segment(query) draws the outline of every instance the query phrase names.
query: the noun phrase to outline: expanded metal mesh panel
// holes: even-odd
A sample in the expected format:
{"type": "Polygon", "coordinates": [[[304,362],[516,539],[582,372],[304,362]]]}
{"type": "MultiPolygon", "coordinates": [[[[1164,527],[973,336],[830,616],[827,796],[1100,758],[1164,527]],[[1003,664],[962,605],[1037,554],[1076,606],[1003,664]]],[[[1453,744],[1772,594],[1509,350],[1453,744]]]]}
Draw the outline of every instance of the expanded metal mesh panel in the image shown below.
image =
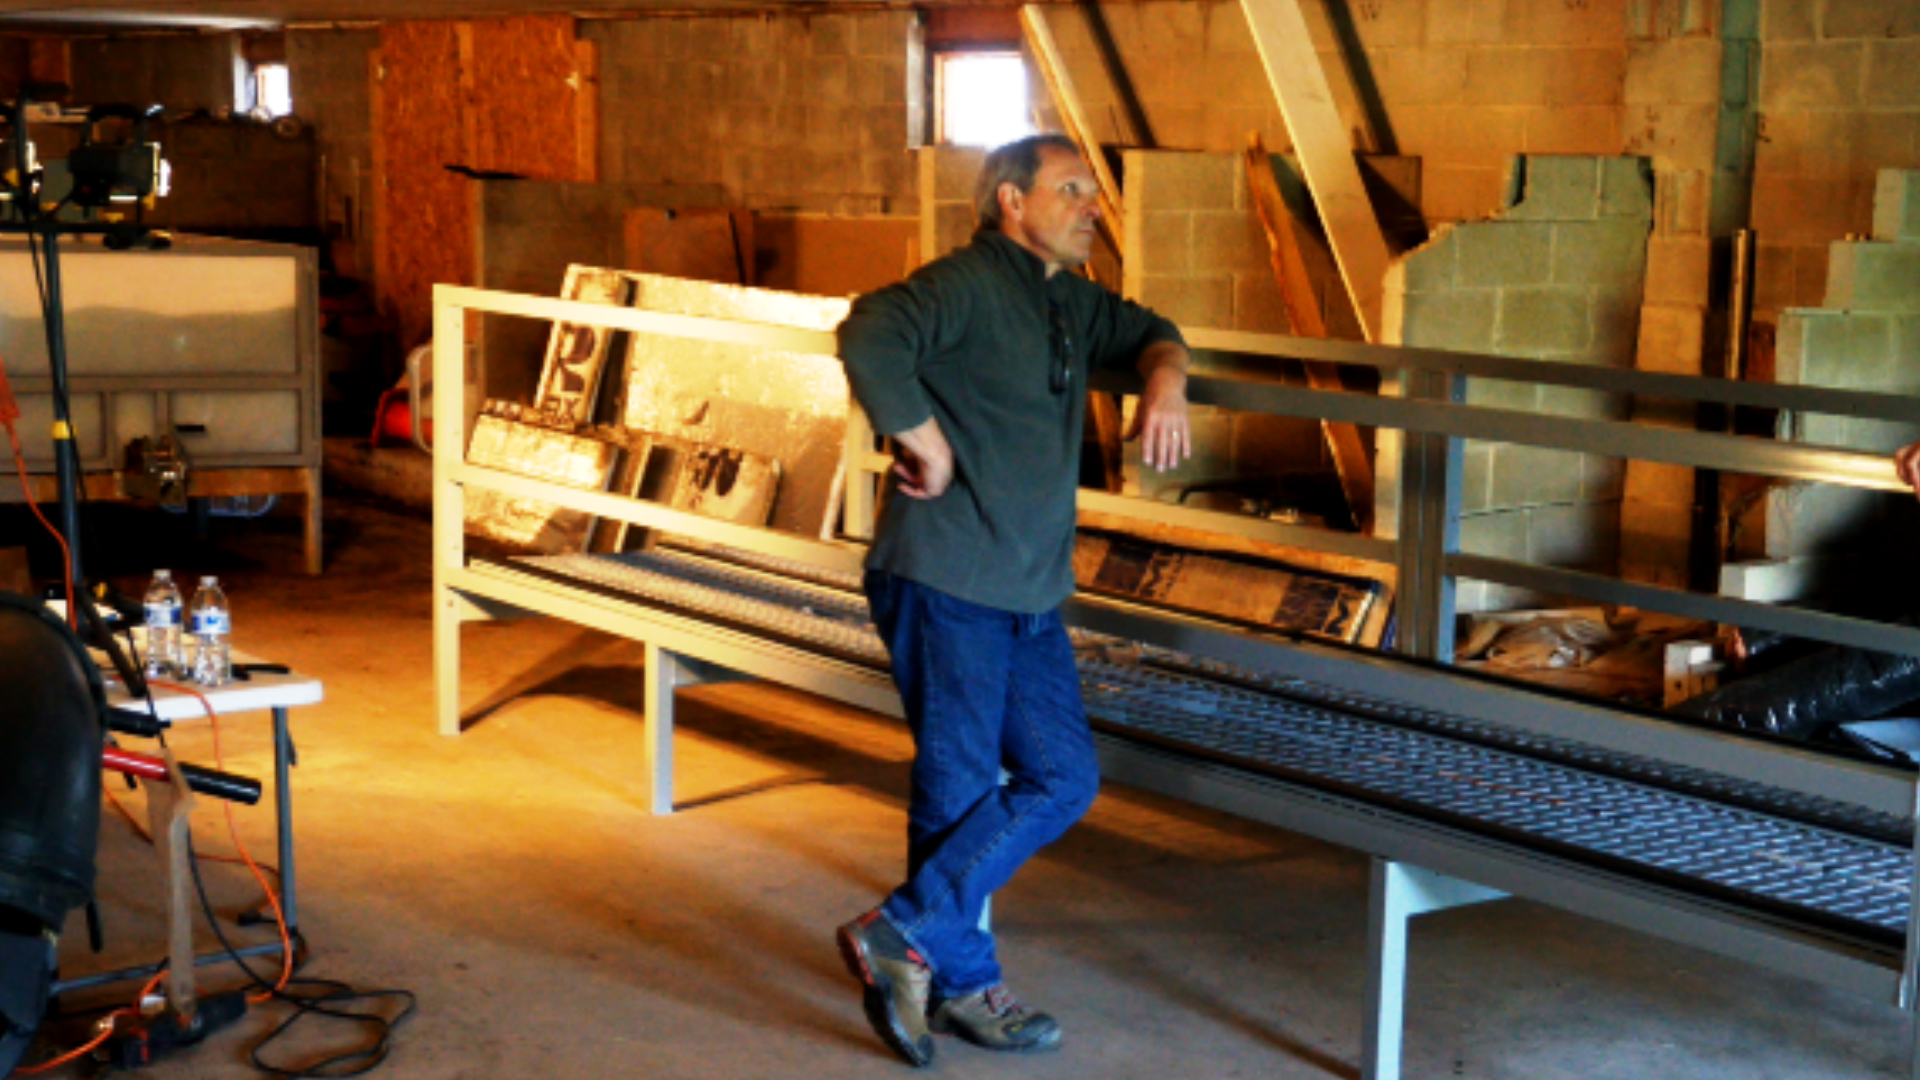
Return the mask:
{"type": "MultiPolygon", "coordinates": [[[[1107,732],[1179,748],[1287,781],[1402,810],[1450,825],[1687,887],[1897,935],[1904,932],[1911,875],[1910,852],[1895,844],[1840,832],[1616,775],[1606,775],[1489,743],[1492,727],[1219,665],[1178,654],[1147,649],[1144,663],[1115,659],[1123,650],[1094,650],[1082,657],[1083,690],[1089,714],[1107,732]]],[[[570,555],[515,560],[522,566],[625,597],[761,633],[881,667],[886,657],[860,596],[680,552],[657,550],[616,556],[570,555]]],[[[1579,745],[1552,739],[1555,753],[1578,755],[1579,745]]],[[[1501,731],[1501,736],[1526,741],[1534,737],[1501,731]]],[[[1712,774],[1690,777],[1698,789],[1712,774]]]]}
{"type": "Polygon", "coordinates": [[[1814,797],[1698,769],[1405,705],[1291,677],[1152,647],[1139,650],[1145,662],[1210,680],[1239,685],[1334,708],[1340,711],[1422,729],[1663,787],[1692,792],[1903,845],[1911,843],[1913,819],[1876,813],[1859,806],[1814,797]]]}

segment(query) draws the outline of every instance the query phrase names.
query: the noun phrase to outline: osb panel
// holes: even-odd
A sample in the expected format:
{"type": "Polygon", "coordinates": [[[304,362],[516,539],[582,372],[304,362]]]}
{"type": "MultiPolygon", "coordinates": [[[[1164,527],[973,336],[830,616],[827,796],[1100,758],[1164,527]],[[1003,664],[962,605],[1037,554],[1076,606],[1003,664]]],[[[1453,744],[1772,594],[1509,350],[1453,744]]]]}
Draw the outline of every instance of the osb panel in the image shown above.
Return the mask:
{"type": "Polygon", "coordinates": [[[383,307],[392,312],[400,326],[403,346],[410,349],[431,335],[432,286],[436,283],[472,284],[473,278],[473,217],[468,180],[445,167],[470,165],[464,146],[457,23],[450,22],[398,22],[381,27],[381,60],[375,70],[377,111],[376,195],[379,206],[381,253],[379,280],[383,307]]]}
{"type": "Polygon", "coordinates": [[[581,55],[575,42],[575,19],[565,15],[538,15],[471,21],[471,69],[465,73],[472,88],[473,162],[478,169],[513,173],[535,179],[592,181],[592,175],[582,175],[580,112],[594,96],[593,72],[580,70],[581,55]]]}

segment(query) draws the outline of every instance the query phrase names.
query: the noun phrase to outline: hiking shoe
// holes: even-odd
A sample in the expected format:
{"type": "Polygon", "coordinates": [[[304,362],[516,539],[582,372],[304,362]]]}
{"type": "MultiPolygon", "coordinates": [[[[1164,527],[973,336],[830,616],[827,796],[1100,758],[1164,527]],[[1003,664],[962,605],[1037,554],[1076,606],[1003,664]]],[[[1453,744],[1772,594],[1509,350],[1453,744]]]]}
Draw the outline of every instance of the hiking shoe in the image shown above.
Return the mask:
{"type": "Polygon", "coordinates": [[[969,995],[940,1002],[930,1018],[931,1030],[943,1034],[954,1034],[977,1046],[993,1050],[1015,1052],[1042,1052],[1058,1048],[1062,1038],[1060,1026],[1050,1015],[1028,1009],[1001,983],[969,995]]]}
{"type": "Polygon", "coordinates": [[[863,1004],[871,1027],[884,1042],[909,1063],[919,1068],[931,1063],[935,1047],[926,1022],[932,970],[877,909],[839,928],[835,936],[847,968],[864,985],[863,1004]]]}

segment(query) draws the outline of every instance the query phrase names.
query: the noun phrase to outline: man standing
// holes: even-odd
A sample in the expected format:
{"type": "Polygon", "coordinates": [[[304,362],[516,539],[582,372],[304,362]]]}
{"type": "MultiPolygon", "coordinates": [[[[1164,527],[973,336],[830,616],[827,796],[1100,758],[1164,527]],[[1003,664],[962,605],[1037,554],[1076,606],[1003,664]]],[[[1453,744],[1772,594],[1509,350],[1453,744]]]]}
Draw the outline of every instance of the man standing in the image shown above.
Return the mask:
{"type": "Polygon", "coordinates": [[[1088,369],[1132,362],[1146,380],[1134,423],[1147,465],[1167,469],[1190,454],[1185,386],[1188,351],[1172,323],[1069,272],[1089,259],[1099,215],[1094,177],[1072,141],[1043,134],[1001,147],[988,156],[975,191],[979,228],[969,245],[856,302],[837,335],[852,389],[877,431],[892,438],[896,457],[864,584],[915,742],[909,821],[908,879],[879,908],[838,929],[838,943],[851,971],[863,984],[867,1017],[883,1041],[916,1067],[930,1063],[935,1031],[998,1050],[1033,1051],[1058,1047],[1061,1029],[1050,1016],[1024,1008],[1004,986],[992,935],[981,926],[984,903],[1038,850],[1064,833],[1091,806],[1099,776],[1070,641],[1056,609],[1074,588],[1071,564],[1088,369]]]}

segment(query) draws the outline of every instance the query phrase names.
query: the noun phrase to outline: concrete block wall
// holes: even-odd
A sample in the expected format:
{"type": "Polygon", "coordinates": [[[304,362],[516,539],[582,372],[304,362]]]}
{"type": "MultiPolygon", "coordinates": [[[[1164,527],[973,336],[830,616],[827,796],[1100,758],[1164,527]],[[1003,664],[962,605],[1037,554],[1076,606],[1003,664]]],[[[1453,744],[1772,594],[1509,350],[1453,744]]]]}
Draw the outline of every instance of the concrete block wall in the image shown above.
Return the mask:
{"type": "MultiPolygon", "coordinates": [[[[1825,304],[1817,308],[1791,308],[1781,314],[1777,347],[1776,379],[1783,382],[1920,396],[1920,234],[1907,215],[1920,200],[1920,170],[1883,170],[1876,178],[1875,239],[1837,241],[1830,245],[1825,304]]],[[[1776,560],[1836,559],[1860,553],[1910,549],[1914,514],[1911,498],[1812,484],[1779,487],[1767,495],[1763,555],[1776,560]]],[[[1781,418],[1781,438],[1887,454],[1920,437],[1920,423],[1901,424],[1822,414],[1791,414],[1781,418]]]]}
{"type": "MultiPolygon", "coordinates": [[[[1250,198],[1244,161],[1241,154],[1129,150],[1124,154],[1123,294],[1158,311],[1182,326],[1285,334],[1291,331],[1273,271],[1265,232],[1250,198]]],[[[1237,476],[1268,476],[1332,468],[1318,422],[1195,407],[1193,460],[1164,474],[1140,470],[1137,448],[1130,445],[1125,465],[1129,492],[1171,499],[1186,484],[1237,476]]]]}
{"type": "MultiPolygon", "coordinates": [[[[1383,337],[1391,343],[1622,368],[1633,366],[1653,206],[1647,163],[1634,157],[1530,156],[1515,161],[1516,202],[1498,219],[1446,227],[1428,244],[1395,262],[1388,272],[1383,337]]],[[[1613,571],[1619,559],[1624,471],[1621,462],[1592,455],[1470,440],[1465,447],[1461,547],[1470,552],[1553,566],[1613,571]]],[[[1622,419],[1625,403],[1603,394],[1525,383],[1474,380],[1469,383],[1468,403],[1496,408],[1595,419],[1622,419]]],[[[1377,522],[1390,523],[1398,513],[1398,432],[1381,431],[1377,522]]],[[[1461,611],[1497,610],[1534,601],[1522,593],[1482,582],[1462,582],[1457,600],[1461,611]]]]}
{"type": "Polygon", "coordinates": [[[922,76],[916,64],[918,27],[911,12],[903,9],[845,14],[752,14],[718,17],[659,17],[581,22],[580,35],[599,47],[602,180],[657,185],[718,185],[728,203],[754,208],[856,214],[914,214],[917,183],[912,158],[922,76]]]}
{"type": "MultiPolygon", "coordinates": [[[[1516,153],[1614,155],[1623,151],[1623,103],[1627,66],[1627,0],[1392,0],[1386,4],[1302,5],[1348,130],[1374,133],[1364,149],[1418,156],[1423,160],[1423,213],[1434,222],[1478,219],[1501,209],[1506,160],[1516,153]],[[1364,79],[1383,105],[1384,117],[1368,117],[1348,65],[1335,47],[1342,35],[1328,17],[1335,10],[1365,54],[1364,79]]],[[[1100,5],[1159,148],[1237,152],[1257,130],[1273,153],[1286,150],[1291,142],[1238,2],[1230,0],[1152,0],[1100,5]]],[[[1049,9],[1052,27],[1100,139],[1123,145],[1141,144],[1119,125],[1115,96],[1082,15],[1065,7],[1049,9]]]]}
{"type": "Polygon", "coordinates": [[[1763,6],[1760,102],[1763,120],[1753,195],[1753,221],[1760,243],[1756,306],[1762,319],[1788,308],[1820,305],[1825,295],[1829,244],[1851,234],[1866,235],[1875,230],[1875,185],[1879,169],[1920,170],[1920,6],[1903,0],[1768,0],[1763,6]]]}

